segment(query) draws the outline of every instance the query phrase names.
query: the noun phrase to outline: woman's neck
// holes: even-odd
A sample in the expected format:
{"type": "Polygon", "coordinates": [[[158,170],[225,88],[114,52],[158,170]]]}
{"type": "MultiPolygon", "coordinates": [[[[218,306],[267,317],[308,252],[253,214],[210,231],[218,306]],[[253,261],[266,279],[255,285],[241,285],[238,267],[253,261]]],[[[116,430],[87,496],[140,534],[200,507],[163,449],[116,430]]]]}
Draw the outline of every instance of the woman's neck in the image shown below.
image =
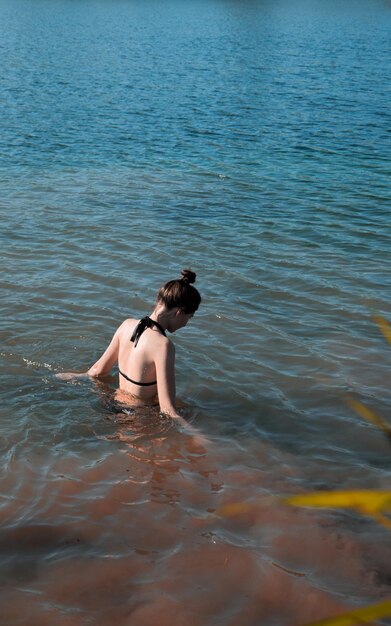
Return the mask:
{"type": "Polygon", "coordinates": [[[175,316],[175,309],[168,309],[163,305],[158,304],[153,311],[150,316],[150,320],[151,319],[157,322],[166,330],[170,324],[171,319],[175,316]]]}

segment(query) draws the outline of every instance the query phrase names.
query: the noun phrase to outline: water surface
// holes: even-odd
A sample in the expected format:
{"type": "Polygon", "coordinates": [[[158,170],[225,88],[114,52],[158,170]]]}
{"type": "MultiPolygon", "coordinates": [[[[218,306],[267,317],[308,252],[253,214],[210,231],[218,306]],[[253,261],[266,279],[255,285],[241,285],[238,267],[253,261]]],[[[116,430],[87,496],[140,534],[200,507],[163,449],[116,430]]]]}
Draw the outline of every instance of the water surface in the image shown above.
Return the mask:
{"type": "Polygon", "coordinates": [[[332,4],[195,1],[181,2],[0,0],[1,160],[0,164],[1,258],[1,531],[0,536],[2,624],[38,626],[240,625],[298,625],[390,596],[390,536],[385,528],[353,512],[287,509],[278,496],[320,489],[390,489],[390,444],[381,432],[360,418],[346,402],[352,396],[389,421],[391,350],[373,317],[390,319],[390,137],[389,86],[391,12],[387,4],[350,3],[337,11],[332,4]],[[83,380],[68,384],[55,379],[56,372],[85,369],[101,354],[122,319],[150,313],[158,287],[188,265],[194,269],[204,302],[189,326],[173,338],[177,351],[177,384],[180,397],[190,405],[185,415],[214,442],[206,451],[154,412],[125,417],[113,412],[111,398],[117,383],[116,374],[99,386],[83,380]],[[241,513],[225,518],[215,514],[224,504],[247,502],[241,513]]]}

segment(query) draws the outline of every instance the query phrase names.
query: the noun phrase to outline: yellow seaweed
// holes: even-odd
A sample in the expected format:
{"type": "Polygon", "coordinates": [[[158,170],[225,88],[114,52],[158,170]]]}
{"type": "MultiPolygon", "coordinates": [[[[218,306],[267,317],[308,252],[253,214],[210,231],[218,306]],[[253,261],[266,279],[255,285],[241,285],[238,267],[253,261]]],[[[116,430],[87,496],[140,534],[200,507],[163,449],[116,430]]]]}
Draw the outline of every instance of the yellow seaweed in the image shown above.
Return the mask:
{"type": "Polygon", "coordinates": [[[371,517],[384,526],[391,529],[391,520],[382,513],[391,510],[391,491],[359,490],[352,490],[350,491],[323,491],[285,497],[282,499],[285,503],[293,506],[331,508],[349,508],[371,517]]]}
{"type": "Polygon", "coordinates": [[[313,622],[311,624],[307,624],[304,626],[351,626],[362,623],[367,623],[391,615],[391,599],[348,612],[336,617],[313,622]]]}
{"type": "Polygon", "coordinates": [[[366,513],[370,514],[391,509],[391,491],[361,490],[349,490],[345,491],[323,491],[285,497],[284,501],[289,504],[299,506],[321,507],[334,508],[354,508],[366,513]]]}
{"type": "Polygon", "coordinates": [[[391,437],[391,426],[385,422],[382,418],[373,411],[358,401],[352,398],[347,398],[347,402],[352,409],[360,416],[376,426],[380,429],[389,437],[391,437]]]}
{"type": "Polygon", "coordinates": [[[377,315],[376,314],[373,318],[382,333],[388,342],[391,344],[391,325],[386,319],[381,316],[377,315]]]}

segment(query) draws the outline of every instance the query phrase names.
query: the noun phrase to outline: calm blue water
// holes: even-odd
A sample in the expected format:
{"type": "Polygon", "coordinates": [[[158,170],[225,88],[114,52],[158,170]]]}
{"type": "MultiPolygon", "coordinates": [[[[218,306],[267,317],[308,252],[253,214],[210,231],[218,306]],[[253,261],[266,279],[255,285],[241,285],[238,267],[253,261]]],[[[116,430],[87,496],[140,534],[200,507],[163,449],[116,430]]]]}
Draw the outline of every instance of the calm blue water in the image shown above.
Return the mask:
{"type": "Polygon", "coordinates": [[[3,624],[125,626],[299,624],[389,596],[389,535],[384,528],[359,514],[289,510],[263,497],[321,489],[390,489],[390,446],[383,433],[356,415],[346,398],[354,397],[389,422],[391,351],[373,316],[391,321],[390,290],[390,66],[391,7],[386,3],[281,2],[94,0],[0,0],[0,49],[1,385],[1,557],[3,624]],[[155,415],[140,416],[138,423],[124,423],[111,412],[109,398],[116,385],[116,375],[100,387],[84,382],[66,384],[55,379],[55,372],[85,369],[99,356],[122,319],[150,312],[158,287],[188,265],[195,270],[203,304],[190,326],[176,336],[178,395],[189,403],[188,418],[215,442],[212,450],[204,454],[155,415]],[[255,507],[237,519],[222,521],[212,515],[222,504],[248,500],[255,507]]]}

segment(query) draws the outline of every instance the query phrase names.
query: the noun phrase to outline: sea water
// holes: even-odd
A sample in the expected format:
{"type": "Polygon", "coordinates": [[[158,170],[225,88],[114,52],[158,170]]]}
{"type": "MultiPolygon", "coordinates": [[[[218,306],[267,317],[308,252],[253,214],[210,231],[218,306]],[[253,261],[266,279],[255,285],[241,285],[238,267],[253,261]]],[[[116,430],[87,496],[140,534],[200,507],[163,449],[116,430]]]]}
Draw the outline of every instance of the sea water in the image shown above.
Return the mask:
{"type": "Polygon", "coordinates": [[[389,424],[391,347],[382,333],[379,318],[390,322],[390,60],[391,11],[388,3],[281,2],[94,0],[0,0],[1,189],[1,439],[0,492],[1,626],[165,625],[214,626],[297,625],[390,597],[390,531],[357,511],[300,509],[287,507],[280,497],[320,490],[390,489],[390,444],[383,432],[359,415],[349,403],[353,398],[389,424]],[[178,396],[187,403],[186,417],[212,441],[206,450],[153,411],[133,415],[115,414],[111,400],[117,384],[117,373],[101,383],[58,381],[56,372],[87,369],[102,353],[121,320],[150,313],[160,284],[178,276],[184,266],[195,270],[203,304],[189,325],[172,338],[176,346],[178,396]]]}

